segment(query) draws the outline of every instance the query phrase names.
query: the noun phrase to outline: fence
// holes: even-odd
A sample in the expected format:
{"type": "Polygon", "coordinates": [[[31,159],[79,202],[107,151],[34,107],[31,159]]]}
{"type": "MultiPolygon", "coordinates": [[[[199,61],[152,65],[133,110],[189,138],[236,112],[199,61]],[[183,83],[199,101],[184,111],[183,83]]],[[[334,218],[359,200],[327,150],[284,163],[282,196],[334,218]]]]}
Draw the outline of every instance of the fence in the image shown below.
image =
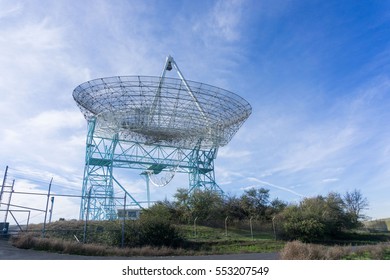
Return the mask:
{"type": "Polygon", "coordinates": [[[254,218],[243,220],[234,220],[228,217],[221,219],[201,220],[195,217],[192,223],[193,231],[193,238],[204,238],[211,237],[212,233],[216,238],[218,237],[244,238],[244,237],[253,239],[272,238],[277,239],[277,234],[275,225],[274,221],[264,221],[253,219],[254,218]],[[207,228],[213,228],[214,232],[207,230],[207,228]],[[219,234],[219,236],[214,235],[219,234]]]}

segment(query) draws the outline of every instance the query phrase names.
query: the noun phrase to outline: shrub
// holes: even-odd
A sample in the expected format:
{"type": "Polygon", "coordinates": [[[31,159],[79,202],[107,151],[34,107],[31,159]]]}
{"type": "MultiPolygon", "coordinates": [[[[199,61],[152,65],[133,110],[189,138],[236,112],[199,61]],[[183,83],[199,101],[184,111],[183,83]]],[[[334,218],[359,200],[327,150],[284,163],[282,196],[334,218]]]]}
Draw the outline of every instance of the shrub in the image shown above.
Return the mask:
{"type": "Polygon", "coordinates": [[[154,246],[168,246],[177,247],[182,239],[179,234],[175,227],[170,224],[169,222],[160,220],[155,218],[151,218],[147,219],[143,219],[140,221],[141,225],[140,230],[140,240],[141,246],[147,245],[154,246]]]}
{"type": "Polygon", "coordinates": [[[302,220],[298,221],[294,219],[284,222],[284,228],[286,235],[289,239],[297,239],[306,242],[318,239],[324,235],[324,225],[315,219],[311,218],[311,219],[302,220]]]}
{"type": "Polygon", "coordinates": [[[282,227],[284,231],[283,233],[286,238],[291,240],[298,239],[302,241],[309,242],[331,238],[340,234],[342,230],[348,228],[347,222],[348,218],[343,208],[343,202],[339,195],[335,193],[330,193],[327,197],[319,196],[312,198],[305,198],[297,205],[290,205],[283,210],[278,217],[278,221],[283,225],[282,227]]]}
{"type": "MultiPolygon", "coordinates": [[[[154,246],[160,247],[163,246],[172,247],[176,247],[180,245],[183,240],[178,231],[170,222],[166,220],[162,220],[158,217],[148,215],[146,216],[141,216],[141,220],[131,221],[127,221],[125,227],[125,238],[124,242],[126,247],[131,247],[154,246]]],[[[117,234],[117,244],[120,244],[122,236],[119,231],[117,234]]]]}

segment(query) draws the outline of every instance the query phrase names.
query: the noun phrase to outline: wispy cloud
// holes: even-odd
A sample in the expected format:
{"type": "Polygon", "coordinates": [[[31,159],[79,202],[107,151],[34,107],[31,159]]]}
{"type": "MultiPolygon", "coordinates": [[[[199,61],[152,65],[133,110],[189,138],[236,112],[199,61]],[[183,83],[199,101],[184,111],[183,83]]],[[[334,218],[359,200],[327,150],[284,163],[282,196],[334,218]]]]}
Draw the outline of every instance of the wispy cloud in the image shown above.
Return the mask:
{"type": "Polygon", "coordinates": [[[18,2],[16,3],[5,0],[1,0],[3,1],[0,1],[0,5],[2,8],[0,11],[0,20],[7,18],[11,16],[14,16],[20,13],[23,7],[22,3],[18,2]]]}
{"type": "Polygon", "coordinates": [[[240,23],[242,20],[243,13],[242,13],[244,1],[242,0],[227,0],[229,1],[218,0],[212,12],[212,16],[210,22],[208,26],[213,32],[213,36],[220,37],[227,41],[234,41],[239,40],[241,35],[239,29],[240,23]]]}
{"type": "Polygon", "coordinates": [[[331,183],[339,181],[339,178],[325,178],[327,179],[322,179],[321,182],[324,183],[331,183]]]}
{"type": "Polygon", "coordinates": [[[202,15],[195,20],[193,26],[192,30],[200,34],[204,41],[215,40],[221,40],[227,42],[232,42],[237,41],[240,37],[239,27],[241,23],[243,5],[244,1],[240,0],[232,0],[224,1],[218,0],[220,1],[216,1],[211,10],[207,13],[202,15]]]}
{"type": "Polygon", "coordinates": [[[236,149],[228,146],[220,149],[219,148],[218,154],[218,158],[231,158],[237,160],[241,160],[246,157],[250,156],[252,152],[248,150],[243,150],[238,148],[236,149]]]}
{"type": "MultiPolygon", "coordinates": [[[[251,177],[247,179],[250,181],[252,181],[257,183],[262,187],[270,187],[287,192],[288,192],[302,198],[304,195],[297,192],[289,188],[277,185],[264,181],[258,179],[253,177],[251,177]]],[[[242,189],[248,189],[253,188],[253,186],[249,186],[242,189]]]]}
{"type": "MultiPolygon", "coordinates": [[[[0,140],[0,151],[3,158],[15,161],[19,161],[19,164],[25,162],[33,161],[37,164],[41,164],[41,168],[48,168],[51,170],[73,172],[80,167],[82,159],[77,166],[75,163],[82,153],[84,149],[85,137],[83,132],[85,127],[84,120],[77,111],[67,111],[69,110],[58,111],[50,110],[29,118],[17,123],[13,123],[13,127],[7,127],[3,128],[4,136],[0,140]],[[80,134],[74,134],[77,129],[80,134]]],[[[6,126],[6,123],[1,124],[6,126]]]]}
{"type": "Polygon", "coordinates": [[[337,128],[323,127],[320,126],[315,128],[309,128],[306,132],[301,131],[297,133],[300,139],[290,145],[288,150],[286,151],[285,156],[275,169],[274,172],[297,172],[302,170],[320,166],[326,162],[336,158],[355,142],[355,132],[353,128],[346,127],[339,130],[337,128]]]}

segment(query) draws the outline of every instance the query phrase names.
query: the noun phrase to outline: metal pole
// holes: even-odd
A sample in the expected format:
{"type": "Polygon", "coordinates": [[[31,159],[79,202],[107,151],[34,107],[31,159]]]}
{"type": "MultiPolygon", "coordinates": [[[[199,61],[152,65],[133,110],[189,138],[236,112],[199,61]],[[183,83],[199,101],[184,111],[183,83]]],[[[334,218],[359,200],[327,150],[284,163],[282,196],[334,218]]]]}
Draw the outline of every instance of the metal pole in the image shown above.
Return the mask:
{"type": "Polygon", "coordinates": [[[49,219],[49,223],[51,223],[53,210],[54,200],[55,197],[53,195],[51,198],[51,207],[49,211],[50,214],[49,219]]]}
{"type": "Polygon", "coordinates": [[[121,245],[122,249],[124,247],[125,235],[125,228],[126,212],[126,194],[125,192],[124,201],[123,215],[122,228],[122,232],[121,245]]]}
{"type": "MultiPolygon", "coordinates": [[[[146,186],[147,201],[148,209],[150,206],[150,194],[149,175],[148,171],[142,171],[144,172],[140,173],[141,176],[145,176],[146,186]]],[[[140,204],[139,206],[141,207],[140,204]]]]}
{"type": "Polygon", "coordinates": [[[53,178],[51,178],[49,185],[47,197],[47,199],[45,213],[43,228],[42,237],[45,237],[46,223],[48,209],[50,194],[53,178]]]}
{"type": "Polygon", "coordinates": [[[150,180],[149,175],[147,172],[145,175],[146,180],[147,194],[147,203],[149,209],[150,207],[150,180]]]}
{"type": "MultiPolygon", "coordinates": [[[[8,166],[6,166],[6,169],[4,175],[1,189],[0,196],[0,202],[1,202],[3,194],[4,189],[7,176],[8,170],[8,166]]],[[[0,206],[1,208],[1,203],[0,206]]]]}
{"type": "Polygon", "coordinates": [[[84,226],[83,239],[83,243],[87,242],[86,241],[86,237],[87,225],[89,213],[90,205],[90,200],[92,188],[91,186],[88,192],[87,208],[86,213],[85,221],[84,226]]]}
{"type": "Polygon", "coordinates": [[[250,228],[252,240],[254,240],[253,232],[252,221],[253,217],[251,217],[250,220],[250,228]]]}
{"type": "Polygon", "coordinates": [[[225,235],[227,238],[228,234],[228,230],[227,225],[228,215],[225,220],[225,235]]]}
{"type": "Polygon", "coordinates": [[[197,233],[196,222],[198,218],[197,216],[194,220],[194,233],[195,239],[197,237],[197,233]]]}
{"type": "Polygon", "coordinates": [[[31,211],[28,211],[28,216],[26,228],[26,233],[28,230],[29,223],[31,211]]]}
{"type": "Polygon", "coordinates": [[[275,241],[277,239],[276,236],[276,231],[275,224],[274,219],[275,221],[275,215],[272,219],[272,222],[274,234],[275,241]]]}
{"type": "Polygon", "coordinates": [[[7,231],[6,225],[9,209],[11,202],[12,195],[14,190],[14,184],[15,180],[14,179],[11,187],[11,191],[9,195],[8,203],[7,204],[7,208],[5,212],[4,224],[3,225],[2,233],[5,233],[6,229],[7,231]]]}

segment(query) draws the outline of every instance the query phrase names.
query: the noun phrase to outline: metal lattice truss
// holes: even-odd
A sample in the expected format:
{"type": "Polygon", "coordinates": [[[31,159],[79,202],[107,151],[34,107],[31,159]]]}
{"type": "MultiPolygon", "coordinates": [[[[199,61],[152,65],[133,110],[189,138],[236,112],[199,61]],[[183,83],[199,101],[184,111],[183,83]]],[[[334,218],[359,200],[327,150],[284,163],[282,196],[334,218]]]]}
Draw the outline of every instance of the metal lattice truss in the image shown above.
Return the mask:
{"type": "Polygon", "coordinates": [[[114,189],[119,189],[127,195],[130,199],[127,205],[131,207],[133,206],[143,208],[140,204],[114,176],[114,169],[125,169],[142,170],[144,175],[148,175],[146,179],[158,186],[157,181],[153,181],[154,177],[168,172],[170,174],[168,180],[161,185],[168,183],[175,173],[189,173],[189,193],[196,189],[206,189],[215,191],[220,193],[224,193],[215,182],[214,161],[217,155],[217,148],[208,149],[206,150],[195,147],[191,149],[176,147],[157,145],[146,145],[135,141],[121,140],[115,135],[109,139],[94,135],[94,131],[96,123],[94,120],[89,120],[88,125],[87,145],[86,154],[86,166],[85,166],[81,205],[80,210],[80,220],[88,215],[88,219],[96,220],[115,219],[117,206],[121,204],[121,200],[116,200],[114,193],[114,189]]]}
{"type": "Polygon", "coordinates": [[[103,137],[118,134],[121,139],[136,141],[151,144],[155,143],[177,147],[190,148],[200,144],[200,147],[205,148],[217,147],[226,145],[231,139],[251,113],[251,107],[247,101],[235,94],[220,88],[201,83],[174,78],[145,76],[119,76],[92,80],[78,86],[73,93],[74,98],[87,120],[93,118],[97,119],[96,128],[96,133],[103,137]]]}

